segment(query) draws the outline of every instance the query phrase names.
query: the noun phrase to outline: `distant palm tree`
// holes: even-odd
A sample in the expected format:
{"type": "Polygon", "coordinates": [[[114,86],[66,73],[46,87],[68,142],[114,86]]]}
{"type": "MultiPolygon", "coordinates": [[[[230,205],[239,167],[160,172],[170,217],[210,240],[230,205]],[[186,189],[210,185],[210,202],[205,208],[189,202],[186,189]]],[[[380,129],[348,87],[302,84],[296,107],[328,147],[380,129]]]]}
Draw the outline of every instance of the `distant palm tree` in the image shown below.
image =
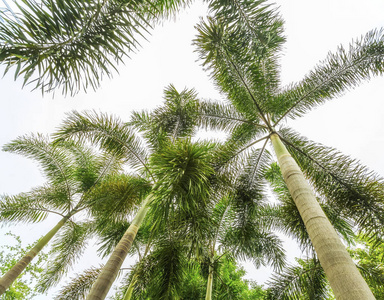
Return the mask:
{"type": "Polygon", "coordinates": [[[24,77],[24,85],[28,83],[33,84],[44,92],[52,91],[60,87],[65,95],[69,93],[73,95],[82,89],[86,89],[90,86],[94,89],[98,87],[103,76],[111,76],[117,65],[126,56],[140,46],[140,42],[155,24],[177,12],[181,7],[186,6],[189,1],[155,1],[151,0],[135,1],[124,1],[114,0],[102,1],[84,0],[80,1],[75,0],[56,2],[45,0],[39,1],[29,0],[22,3],[15,2],[17,19],[7,10],[0,13],[0,64],[5,65],[5,73],[14,66],[15,70],[15,78],[20,76],[24,77]]]}
{"type": "MultiPolygon", "coordinates": [[[[92,288],[87,299],[104,299],[117,275],[120,268],[150,207],[153,214],[157,216],[153,224],[154,228],[165,226],[164,222],[178,210],[184,211],[185,216],[191,215],[193,211],[204,209],[208,205],[210,186],[209,182],[214,170],[210,163],[212,155],[212,145],[208,143],[192,143],[188,137],[189,131],[183,129],[183,120],[177,118],[169,121],[168,127],[158,130],[158,139],[152,140],[149,136],[145,136],[150,147],[146,148],[132,126],[116,118],[92,113],[80,114],[74,111],[65,121],[55,136],[60,140],[77,139],[99,145],[103,149],[124,160],[132,168],[138,170],[139,174],[152,183],[152,189],[141,205],[129,227],[116,247],[92,288]]],[[[178,93],[172,86],[165,90],[166,102],[170,104],[174,103],[176,108],[186,98],[193,98],[196,94],[192,91],[185,91],[178,93]]]]}
{"type": "Polygon", "coordinates": [[[10,270],[0,279],[0,293],[4,292],[37,254],[57,233],[61,229],[61,233],[55,241],[54,250],[60,254],[56,258],[54,264],[46,274],[45,289],[58,281],[63,273],[73,262],[76,256],[75,254],[83,248],[86,239],[93,231],[90,222],[76,222],[74,216],[81,212],[87,212],[92,217],[103,215],[106,218],[118,214],[126,214],[132,210],[137,202],[140,189],[146,183],[131,176],[121,174],[121,161],[113,155],[94,154],[91,150],[79,144],[68,142],[53,144],[43,135],[32,135],[21,137],[4,146],[3,150],[24,155],[37,161],[40,165],[48,181],[46,185],[34,189],[30,192],[19,194],[15,196],[3,196],[0,203],[0,222],[39,222],[43,220],[50,214],[57,214],[63,218],[10,270]]]}
{"type": "Polygon", "coordinates": [[[213,17],[197,26],[198,34],[195,42],[204,66],[209,69],[217,85],[228,97],[231,104],[203,103],[200,109],[201,125],[230,131],[229,145],[233,145],[233,158],[260,143],[259,156],[254,165],[255,173],[259,166],[258,162],[265,159],[267,144],[271,141],[285,180],[306,227],[308,233],[335,294],[338,299],[373,299],[373,295],[359,273],[344,246],[319,205],[309,185],[304,178],[305,174],[317,191],[326,197],[334,209],[354,220],[361,230],[381,235],[384,223],[383,190],[383,180],[371,173],[364,167],[333,149],[316,144],[281,126],[282,122],[288,118],[298,117],[320,104],[367,79],[371,76],[382,74],[384,70],[384,39],[382,31],[372,31],[345,50],[342,46],[336,54],[331,54],[299,83],[285,87],[280,86],[278,59],[285,39],[283,35],[283,21],[273,9],[263,1],[214,0],[209,3],[213,17]]]}

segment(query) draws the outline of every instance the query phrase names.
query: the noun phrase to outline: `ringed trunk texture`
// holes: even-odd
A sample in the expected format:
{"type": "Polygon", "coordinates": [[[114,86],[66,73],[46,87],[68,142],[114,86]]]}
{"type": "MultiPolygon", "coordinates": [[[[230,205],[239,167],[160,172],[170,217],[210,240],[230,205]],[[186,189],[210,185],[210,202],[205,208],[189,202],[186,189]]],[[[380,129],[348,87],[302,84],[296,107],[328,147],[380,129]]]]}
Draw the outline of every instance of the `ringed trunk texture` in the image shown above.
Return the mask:
{"type": "Polygon", "coordinates": [[[212,295],[213,279],[213,268],[210,263],[209,270],[209,272],[207,285],[206,298],[204,299],[208,300],[210,300],[212,299],[212,295]]]}
{"type": "Polygon", "coordinates": [[[320,206],[316,198],[297,163],[293,159],[276,133],[271,135],[271,140],[285,181],[293,199],[303,220],[310,238],[337,300],[368,300],[375,299],[371,291],[358,270],[336,232],[320,206]]]}
{"type": "Polygon", "coordinates": [[[2,295],[16,279],[24,270],[32,260],[42,249],[52,238],[57,232],[65,223],[69,218],[71,216],[66,216],[59,221],[56,226],[52,229],[39,241],[36,244],[30,251],[26,253],[24,257],[16,263],[16,265],[11,268],[0,280],[0,295],[2,295]]]}
{"type": "Polygon", "coordinates": [[[124,261],[131,247],[140,226],[148,210],[148,205],[152,199],[150,195],[143,201],[142,205],[136,215],[131,224],[114,250],[111,256],[102,270],[100,274],[93,285],[89,294],[86,300],[103,300],[108,295],[109,290],[117,276],[122,264],[124,261]]]}

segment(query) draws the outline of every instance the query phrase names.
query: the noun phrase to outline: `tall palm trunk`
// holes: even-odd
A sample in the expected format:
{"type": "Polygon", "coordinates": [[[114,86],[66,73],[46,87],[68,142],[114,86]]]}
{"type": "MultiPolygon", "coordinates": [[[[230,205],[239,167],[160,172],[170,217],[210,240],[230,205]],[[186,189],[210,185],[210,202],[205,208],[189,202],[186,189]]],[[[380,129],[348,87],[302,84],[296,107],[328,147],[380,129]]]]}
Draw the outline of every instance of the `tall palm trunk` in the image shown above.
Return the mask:
{"type": "Polygon", "coordinates": [[[39,241],[36,244],[30,251],[26,253],[24,257],[15,264],[0,280],[0,295],[2,295],[16,279],[24,270],[32,260],[42,249],[52,238],[71,216],[71,214],[69,214],[62,218],[56,225],[53,229],[52,229],[39,241]]]}
{"type": "Polygon", "coordinates": [[[123,300],[129,300],[131,299],[134,288],[136,281],[137,275],[135,274],[132,278],[132,279],[124,296],[123,300]]]}
{"type": "Polygon", "coordinates": [[[306,227],[307,231],[334,293],[338,300],[363,300],[375,299],[372,293],[353,262],[350,256],[333,227],[324,213],[298,165],[287,150],[276,133],[272,133],[271,139],[284,179],[306,227]]]}
{"type": "Polygon", "coordinates": [[[108,294],[109,290],[117,276],[122,264],[126,257],[131,247],[140,226],[148,210],[149,204],[152,199],[150,194],[143,202],[139,210],[136,215],[131,224],[114,250],[111,256],[102,270],[96,281],[95,281],[87,298],[87,300],[101,300],[105,299],[106,295],[108,294]]]}
{"type": "Polygon", "coordinates": [[[212,267],[213,260],[211,259],[209,267],[208,281],[207,284],[206,298],[204,299],[209,300],[213,299],[212,298],[212,294],[213,280],[213,265],[212,267]]]}

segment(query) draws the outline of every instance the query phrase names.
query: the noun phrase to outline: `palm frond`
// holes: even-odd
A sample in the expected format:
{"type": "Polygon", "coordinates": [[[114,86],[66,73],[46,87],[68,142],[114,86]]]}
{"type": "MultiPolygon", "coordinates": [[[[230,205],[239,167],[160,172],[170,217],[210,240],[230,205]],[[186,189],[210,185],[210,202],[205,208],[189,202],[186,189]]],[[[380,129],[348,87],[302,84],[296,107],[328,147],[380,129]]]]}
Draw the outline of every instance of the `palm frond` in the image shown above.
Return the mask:
{"type": "Polygon", "coordinates": [[[282,299],[291,300],[308,299],[319,300],[326,299],[328,292],[328,284],[324,272],[317,259],[308,259],[304,260],[298,260],[299,266],[288,266],[283,272],[273,275],[272,279],[267,283],[270,287],[269,292],[269,297],[272,299],[282,299]]]}
{"type": "Polygon", "coordinates": [[[0,221],[4,223],[27,222],[39,222],[43,220],[48,216],[48,212],[46,208],[39,203],[35,203],[35,199],[29,197],[25,194],[20,194],[17,196],[2,196],[0,204],[0,221]]]}
{"type": "Polygon", "coordinates": [[[76,274],[74,278],[72,278],[70,283],[61,288],[57,295],[55,296],[55,300],[82,300],[86,299],[86,297],[94,282],[100,273],[102,268],[103,267],[94,268],[96,267],[92,267],[85,270],[80,274],[76,274]]]}
{"type": "Polygon", "coordinates": [[[183,254],[183,245],[176,240],[171,238],[165,239],[159,244],[158,243],[157,249],[152,252],[151,257],[154,261],[152,272],[151,286],[148,290],[150,296],[154,299],[169,300],[177,298],[180,292],[182,280],[185,268],[187,262],[185,257],[183,254]]]}
{"type": "Polygon", "coordinates": [[[50,186],[45,186],[33,189],[33,190],[27,193],[23,193],[13,196],[9,196],[5,195],[1,197],[0,206],[0,222],[10,222],[12,223],[17,222],[27,223],[31,222],[33,223],[42,221],[51,213],[62,216],[67,213],[70,207],[70,203],[66,191],[66,186],[60,185],[54,187],[50,186]]]}
{"type": "Polygon", "coordinates": [[[192,89],[185,89],[180,92],[178,92],[174,86],[170,84],[164,91],[165,104],[157,108],[150,113],[145,112],[139,113],[134,113],[132,119],[131,124],[139,128],[139,130],[144,131],[146,137],[155,148],[158,148],[162,143],[167,142],[167,138],[172,140],[194,135],[198,103],[197,100],[197,93],[192,89]]]}
{"type": "Polygon", "coordinates": [[[3,146],[3,151],[19,154],[37,161],[42,168],[44,175],[55,184],[65,184],[67,187],[67,197],[70,198],[73,193],[72,187],[74,180],[73,181],[74,170],[71,165],[71,162],[67,152],[61,147],[56,146],[51,143],[47,137],[41,134],[32,134],[20,137],[3,146]]]}
{"type": "Polygon", "coordinates": [[[279,87],[279,66],[277,62],[277,54],[282,44],[286,40],[282,36],[282,21],[274,9],[263,3],[266,1],[229,1],[212,1],[211,5],[215,14],[207,23],[201,22],[197,28],[199,33],[194,42],[198,49],[203,65],[212,70],[211,74],[219,88],[226,93],[231,101],[238,110],[249,115],[259,115],[266,125],[268,124],[265,112],[279,87]]]}
{"type": "Polygon", "coordinates": [[[153,210],[158,211],[155,215],[162,216],[159,220],[167,220],[173,205],[174,200],[178,208],[187,212],[202,209],[207,205],[211,189],[210,180],[214,173],[213,167],[211,165],[212,150],[213,145],[206,143],[191,143],[190,139],[182,140],[163,148],[159,153],[155,153],[151,158],[151,164],[154,174],[158,180],[154,188],[155,192],[158,197],[153,201],[153,210]]]}
{"type": "Polygon", "coordinates": [[[264,126],[260,125],[259,119],[254,117],[247,114],[238,112],[231,104],[223,104],[219,102],[207,101],[200,101],[198,109],[198,125],[206,129],[225,131],[230,132],[247,125],[252,126],[255,130],[258,128],[263,128],[264,126]]]}
{"type": "Polygon", "coordinates": [[[342,45],[338,48],[336,53],[329,53],[326,59],[322,61],[300,82],[292,86],[288,87],[276,97],[273,109],[277,123],[285,117],[293,118],[301,116],[329,99],[339,96],[344,92],[355,87],[365,80],[369,80],[371,76],[375,76],[383,74],[384,70],[384,31],[382,29],[370,31],[364,36],[352,42],[347,50],[342,45]]]}
{"type": "Polygon", "coordinates": [[[129,163],[132,168],[144,167],[150,175],[149,168],[147,164],[147,159],[148,155],[146,150],[143,146],[142,141],[136,136],[131,128],[126,125],[118,118],[113,116],[109,116],[105,114],[98,114],[95,112],[86,112],[82,114],[74,111],[67,116],[67,118],[54,136],[58,141],[72,138],[82,141],[87,141],[96,144],[102,149],[111,153],[119,158],[123,159],[129,163]]]}
{"type": "Polygon", "coordinates": [[[66,274],[76,260],[79,259],[83,252],[88,239],[91,237],[92,227],[92,223],[83,223],[79,225],[72,222],[67,222],[59,233],[58,233],[52,246],[51,255],[54,258],[49,262],[47,267],[39,281],[37,288],[39,292],[45,292],[50,288],[58,283],[62,277],[62,276],[66,274]]]}
{"type": "Polygon", "coordinates": [[[303,171],[315,188],[328,202],[330,206],[342,215],[347,216],[356,222],[359,228],[367,232],[379,234],[381,237],[383,233],[382,229],[384,222],[384,196],[383,192],[384,182],[378,175],[370,171],[356,160],[350,158],[342,154],[336,150],[310,141],[289,129],[278,131],[287,148],[301,167],[303,171]]]}
{"type": "Polygon", "coordinates": [[[276,270],[281,270],[285,263],[285,254],[281,240],[274,234],[264,231],[259,228],[258,224],[249,221],[244,227],[243,224],[234,224],[227,232],[225,238],[221,240],[222,246],[230,250],[234,257],[244,260],[249,259],[254,263],[256,267],[271,265],[276,270]]]}
{"type": "Polygon", "coordinates": [[[86,194],[84,196],[84,205],[88,207],[93,216],[97,218],[107,219],[124,220],[140,202],[142,198],[150,189],[149,183],[141,178],[122,174],[112,175],[104,178],[86,194]]]}
{"type": "Polygon", "coordinates": [[[58,1],[44,0],[40,1],[28,0],[24,0],[20,3],[16,3],[19,12],[16,20],[2,13],[4,22],[0,23],[0,62],[6,65],[6,72],[12,67],[16,67],[15,77],[24,76],[24,84],[32,83],[43,92],[48,92],[61,87],[64,94],[69,93],[73,95],[82,89],[86,90],[89,85],[94,89],[98,87],[103,77],[112,75],[112,70],[117,70],[117,64],[121,62],[124,56],[138,48],[139,44],[138,39],[146,36],[152,23],[157,21],[160,16],[165,17],[177,10],[184,1],[151,1],[120,1],[116,0],[106,1],[58,1]]]}

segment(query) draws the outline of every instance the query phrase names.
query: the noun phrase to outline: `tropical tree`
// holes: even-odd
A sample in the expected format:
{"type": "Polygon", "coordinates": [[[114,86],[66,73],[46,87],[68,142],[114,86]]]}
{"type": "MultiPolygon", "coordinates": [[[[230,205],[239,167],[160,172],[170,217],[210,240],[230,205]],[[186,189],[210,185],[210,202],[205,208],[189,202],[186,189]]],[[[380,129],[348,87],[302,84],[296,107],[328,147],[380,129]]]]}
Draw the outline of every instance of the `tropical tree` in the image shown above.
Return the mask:
{"type": "MultiPolygon", "coordinates": [[[[47,255],[41,251],[36,262],[32,263],[27,267],[25,272],[22,277],[18,278],[7,291],[3,294],[2,299],[7,300],[17,300],[30,299],[37,295],[35,288],[36,280],[43,270],[42,265],[47,259],[47,255]]],[[[22,242],[19,236],[16,235],[9,232],[5,234],[12,237],[16,243],[15,245],[4,245],[0,246],[0,275],[3,275],[17,263],[17,258],[25,254],[33,245],[29,245],[26,247],[22,247],[22,242]]]]}
{"type": "MultiPolygon", "coordinates": [[[[133,127],[116,118],[94,113],[87,113],[81,114],[74,112],[69,116],[56,134],[58,141],[71,138],[90,142],[98,145],[102,148],[125,160],[131,168],[137,169],[140,175],[152,182],[152,190],[145,199],[129,227],[116,247],[93,286],[87,299],[104,299],[117,275],[119,270],[150,207],[154,214],[158,216],[154,224],[155,228],[161,226],[162,221],[166,220],[178,210],[183,211],[185,216],[192,216],[192,211],[197,210],[203,211],[209,202],[210,178],[214,171],[211,162],[213,145],[209,143],[192,143],[187,136],[189,130],[183,130],[181,119],[169,120],[168,129],[163,132],[159,132],[159,143],[153,143],[148,139],[151,153],[144,147],[143,142],[136,133],[133,127]]],[[[172,86],[165,90],[165,101],[182,103],[185,97],[194,97],[194,91],[185,91],[178,93],[172,86]]],[[[190,222],[194,219],[189,217],[190,222]]]]}
{"type": "MultiPolygon", "coordinates": [[[[317,299],[321,300],[326,299],[328,300],[335,299],[328,282],[323,269],[320,264],[318,258],[315,256],[304,259],[296,259],[297,264],[288,266],[281,272],[274,274],[268,282],[269,287],[266,299],[288,299],[317,299]]],[[[357,237],[356,241],[361,245],[352,247],[350,252],[356,263],[358,269],[370,287],[376,299],[384,299],[383,287],[384,277],[384,271],[382,259],[382,244],[378,245],[374,245],[370,240],[365,237],[357,237]]]]}
{"type": "Polygon", "coordinates": [[[74,216],[82,211],[91,215],[111,215],[119,213],[125,215],[132,210],[137,201],[140,188],[147,183],[129,176],[118,174],[121,170],[121,161],[114,156],[101,153],[97,155],[88,148],[72,142],[65,142],[53,144],[44,136],[39,134],[21,137],[4,146],[3,150],[24,155],[37,161],[40,165],[48,181],[45,185],[34,189],[27,193],[22,193],[15,196],[3,196],[0,203],[0,221],[5,222],[39,222],[47,218],[48,214],[55,214],[60,216],[61,220],[42,238],[0,279],[0,293],[3,293],[22,272],[47,243],[56,235],[57,237],[53,246],[53,252],[60,253],[45,273],[44,290],[59,280],[61,276],[65,272],[85,246],[85,242],[92,232],[92,223],[75,221],[74,216]]]}
{"type": "Polygon", "coordinates": [[[234,157],[238,153],[254,148],[259,144],[260,158],[263,158],[270,140],[286,183],[304,222],[306,229],[332,287],[337,299],[373,299],[372,293],[360,275],[348,253],[320,206],[305,177],[309,180],[312,186],[329,201],[332,206],[345,216],[353,220],[360,228],[381,235],[383,226],[383,181],[375,174],[370,172],[356,161],[345,156],[334,149],[317,144],[302,137],[290,129],[283,126],[284,120],[301,116],[308,111],[372,76],[383,74],[384,38],[381,30],[370,31],[367,35],[351,44],[348,50],[340,47],[337,53],[331,54],[301,81],[286,87],[280,87],[278,59],[285,39],[283,35],[283,22],[277,12],[263,1],[225,1],[217,0],[209,3],[213,17],[197,25],[198,35],[194,42],[206,69],[211,70],[212,77],[221,91],[227,95],[230,104],[213,103],[207,102],[200,104],[200,125],[231,131],[230,142],[238,148],[233,150],[234,157]]]}
{"type": "Polygon", "coordinates": [[[11,68],[15,67],[15,78],[22,76],[25,84],[30,83],[41,89],[43,93],[61,88],[64,94],[74,94],[90,86],[94,89],[98,87],[103,76],[112,76],[111,70],[116,70],[117,63],[121,62],[124,56],[128,56],[130,52],[138,49],[140,42],[154,25],[163,19],[173,15],[189,1],[154,1],[150,0],[136,1],[94,1],[90,0],[80,1],[75,0],[55,2],[48,0],[37,1],[27,0],[20,3],[15,1],[17,17],[10,11],[0,11],[1,22],[0,23],[0,63],[6,66],[5,73],[11,68]]]}

